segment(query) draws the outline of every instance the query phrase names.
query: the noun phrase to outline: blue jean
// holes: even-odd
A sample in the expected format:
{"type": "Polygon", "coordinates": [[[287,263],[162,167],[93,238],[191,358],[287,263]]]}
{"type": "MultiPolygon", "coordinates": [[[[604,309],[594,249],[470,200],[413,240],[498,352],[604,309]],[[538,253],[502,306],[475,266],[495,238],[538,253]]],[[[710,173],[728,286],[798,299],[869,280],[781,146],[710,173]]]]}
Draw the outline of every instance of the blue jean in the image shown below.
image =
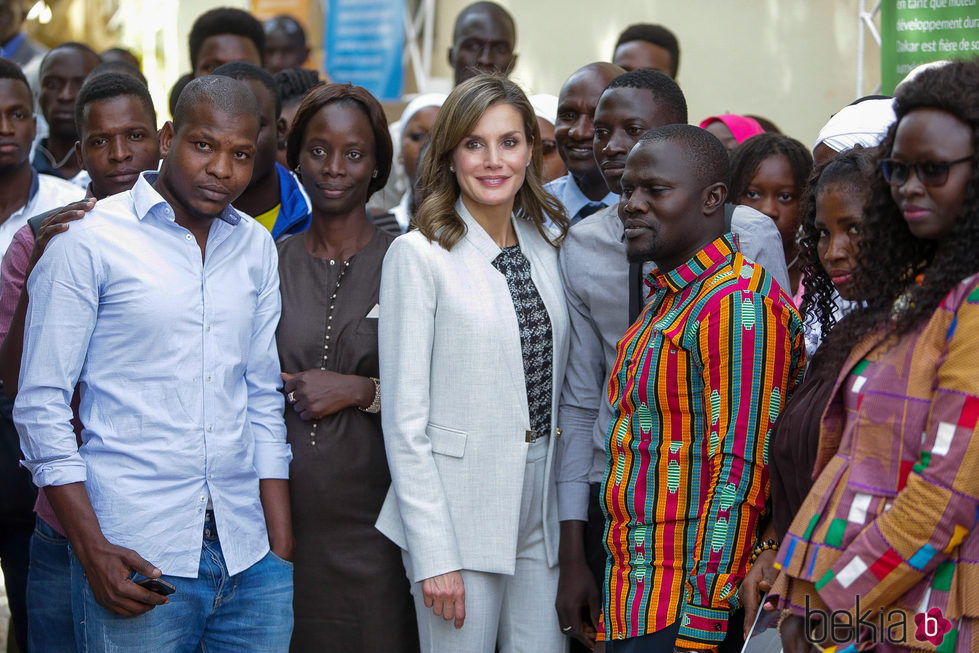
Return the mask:
{"type": "Polygon", "coordinates": [[[176,586],[176,592],[169,596],[170,603],[156,607],[144,614],[130,618],[114,615],[97,603],[77,557],[72,555],[72,597],[75,614],[80,620],[76,634],[80,651],[88,653],[135,651],[173,652],[200,651],[204,653],[270,652],[287,652],[293,628],[293,565],[270,552],[261,560],[239,574],[229,576],[217,535],[209,518],[206,522],[198,578],[188,578],[165,575],[161,578],[176,586]]]}
{"type": "Polygon", "coordinates": [[[37,516],[35,529],[30,541],[30,563],[27,580],[27,597],[29,650],[56,653],[72,653],[76,652],[71,596],[71,570],[68,540],[54,529],[41,518],[37,516]]]}

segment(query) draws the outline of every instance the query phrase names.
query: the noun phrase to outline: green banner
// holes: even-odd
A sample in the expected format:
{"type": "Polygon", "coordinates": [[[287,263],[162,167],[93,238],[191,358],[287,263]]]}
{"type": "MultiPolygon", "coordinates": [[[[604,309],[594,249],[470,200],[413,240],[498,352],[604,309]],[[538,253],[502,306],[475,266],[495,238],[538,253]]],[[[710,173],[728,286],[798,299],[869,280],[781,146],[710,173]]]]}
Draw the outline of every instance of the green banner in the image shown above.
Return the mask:
{"type": "Polygon", "coordinates": [[[970,59],[979,56],[979,7],[976,0],[883,0],[881,4],[881,69],[882,93],[891,94],[898,83],[915,67],[923,63],[941,60],[970,59]]]}

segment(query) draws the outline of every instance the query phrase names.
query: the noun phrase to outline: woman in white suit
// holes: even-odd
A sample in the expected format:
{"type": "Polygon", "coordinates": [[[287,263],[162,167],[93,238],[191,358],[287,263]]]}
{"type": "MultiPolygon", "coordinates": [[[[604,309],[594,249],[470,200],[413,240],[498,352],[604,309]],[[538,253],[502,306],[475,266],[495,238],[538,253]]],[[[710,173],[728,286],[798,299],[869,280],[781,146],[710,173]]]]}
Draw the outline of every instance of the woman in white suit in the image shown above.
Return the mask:
{"type": "Polygon", "coordinates": [[[484,75],[463,82],[448,96],[434,124],[422,179],[426,195],[415,219],[419,229],[395,240],[385,256],[380,293],[379,356],[385,391],[382,422],[392,484],[376,526],[402,548],[415,603],[423,651],[461,653],[526,652],[547,653],[567,650],[556,616],[558,528],[553,464],[557,402],[563,379],[568,343],[568,325],[556,250],[568,223],[556,201],[542,189],[540,138],[534,111],[520,88],[504,78],[484,75]],[[548,220],[559,228],[555,232],[544,226],[548,220]]]}

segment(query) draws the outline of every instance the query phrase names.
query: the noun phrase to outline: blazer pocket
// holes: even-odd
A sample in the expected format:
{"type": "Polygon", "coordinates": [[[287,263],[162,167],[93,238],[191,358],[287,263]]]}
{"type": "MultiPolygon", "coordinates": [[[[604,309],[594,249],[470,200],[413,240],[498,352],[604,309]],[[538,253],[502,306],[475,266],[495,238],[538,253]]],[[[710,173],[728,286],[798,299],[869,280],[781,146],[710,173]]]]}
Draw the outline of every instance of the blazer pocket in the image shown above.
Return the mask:
{"type": "Polygon", "coordinates": [[[433,453],[459,458],[463,457],[466,445],[467,435],[465,432],[429,423],[426,428],[426,433],[430,439],[433,453]]]}

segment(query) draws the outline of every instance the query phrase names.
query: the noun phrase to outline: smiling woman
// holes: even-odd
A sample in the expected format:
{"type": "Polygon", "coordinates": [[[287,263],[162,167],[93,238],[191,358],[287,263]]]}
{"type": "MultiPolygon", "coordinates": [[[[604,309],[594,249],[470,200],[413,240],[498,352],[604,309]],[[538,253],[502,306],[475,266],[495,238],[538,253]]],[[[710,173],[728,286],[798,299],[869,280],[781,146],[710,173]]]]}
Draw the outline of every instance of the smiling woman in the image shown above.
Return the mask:
{"type": "Polygon", "coordinates": [[[279,241],[279,266],[282,314],[276,337],[289,406],[286,411],[287,435],[294,457],[289,476],[296,544],[295,619],[292,651],[354,650],[399,653],[417,651],[417,638],[407,581],[398,548],[373,528],[390,481],[378,414],[381,399],[377,349],[378,295],[382,259],[394,237],[370,223],[366,210],[367,198],[385,184],[391,167],[392,145],[381,106],[365,89],[347,84],[326,84],[309,92],[298,108],[288,140],[288,158],[311,199],[312,219],[308,230],[279,241]]]}
{"type": "Polygon", "coordinates": [[[558,577],[556,562],[558,533],[554,460],[557,400],[562,384],[569,337],[555,244],[562,237],[543,225],[546,218],[563,230],[568,223],[552,197],[542,190],[540,136],[534,111],[520,88],[504,78],[482,74],[456,86],[437,114],[422,175],[426,196],[415,218],[419,228],[395,240],[385,258],[381,283],[380,362],[385,385],[384,436],[393,483],[376,526],[402,549],[414,597],[422,649],[492,653],[495,648],[559,653],[567,647],[554,608],[558,577]]]}

